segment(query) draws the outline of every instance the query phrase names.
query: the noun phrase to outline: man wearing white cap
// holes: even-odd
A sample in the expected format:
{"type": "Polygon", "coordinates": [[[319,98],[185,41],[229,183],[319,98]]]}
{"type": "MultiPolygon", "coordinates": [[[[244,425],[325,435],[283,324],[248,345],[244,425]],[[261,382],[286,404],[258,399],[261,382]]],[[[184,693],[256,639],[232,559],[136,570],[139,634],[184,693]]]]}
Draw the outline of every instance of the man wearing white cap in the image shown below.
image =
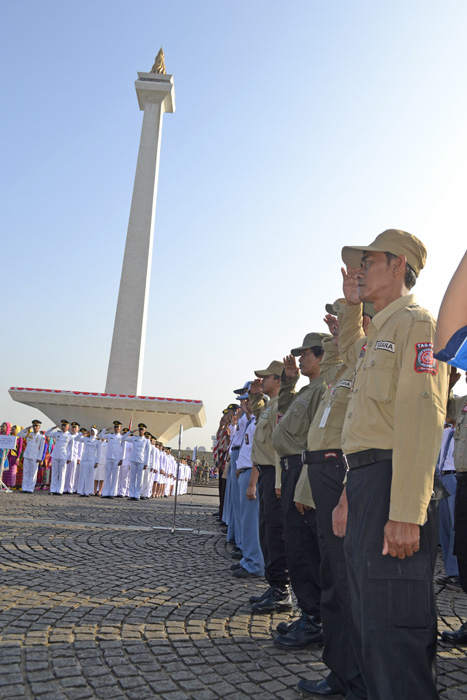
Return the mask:
{"type": "Polygon", "coordinates": [[[369,697],[375,700],[438,699],[435,672],[436,640],[436,609],[432,586],[433,566],[437,542],[427,516],[433,485],[434,469],[440,445],[447,401],[447,367],[433,358],[435,322],[429,312],[419,306],[410,291],[426,261],[426,247],[415,237],[403,231],[389,229],[380,234],[370,246],[344,247],[341,254],[348,271],[342,270],[346,304],[339,331],[339,352],[345,363],[356,368],[342,434],[342,449],[349,469],[347,481],[348,517],[344,546],[348,570],[352,642],[369,697]],[[362,329],[362,301],[372,301],[376,311],[365,338],[362,329]]]}

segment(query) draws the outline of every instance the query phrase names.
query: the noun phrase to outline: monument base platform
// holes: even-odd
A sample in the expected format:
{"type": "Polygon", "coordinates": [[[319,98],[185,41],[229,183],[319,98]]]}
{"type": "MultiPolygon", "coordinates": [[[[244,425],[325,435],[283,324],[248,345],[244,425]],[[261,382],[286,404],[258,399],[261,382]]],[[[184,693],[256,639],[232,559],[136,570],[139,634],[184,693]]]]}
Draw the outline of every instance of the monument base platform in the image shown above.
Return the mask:
{"type": "Polygon", "coordinates": [[[16,387],[10,387],[9,393],[13,400],[35,408],[46,416],[55,424],[59,425],[63,418],[74,421],[87,428],[94,424],[101,429],[111,426],[114,420],[119,420],[125,428],[131,425],[134,430],[140,422],[145,423],[152,434],[164,444],[178,434],[180,425],[186,430],[193,427],[202,427],[206,422],[204,407],[202,401],[148,396],[133,396],[129,395],[16,387]]]}

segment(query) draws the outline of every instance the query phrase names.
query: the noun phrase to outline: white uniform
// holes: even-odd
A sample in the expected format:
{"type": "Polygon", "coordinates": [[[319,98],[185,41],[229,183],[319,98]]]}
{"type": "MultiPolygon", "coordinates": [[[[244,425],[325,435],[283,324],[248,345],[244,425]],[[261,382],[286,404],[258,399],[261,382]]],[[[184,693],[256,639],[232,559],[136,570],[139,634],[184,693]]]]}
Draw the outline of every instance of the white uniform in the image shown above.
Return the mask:
{"type": "MultiPolygon", "coordinates": [[[[80,442],[78,438],[68,444],[68,455],[65,473],[64,493],[67,493],[71,494],[76,491],[79,478],[79,469],[84,445],[80,442]]],[[[77,432],[78,436],[82,436],[81,432],[77,432]]]]}
{"type": "Polygon", "coordinates": [[[109,432],[104,429],[99,433],[98,438],[107,440],[108,444],[108,448],[106,457],[104,483],[102,493],[102,497],[107,498],[113,498],[117,495],[117,491],[120,465],[118,464],[122,459],[123,452],[122,447],[122,441],[123,437],[121,433],[109,432]]]}
{"type": "Polygon", "coordinates": [[[120,472],[118,486],[118,497],[124,497],[129,495],[129,485],[130,463],[130,458],[133,446],[131,442],[125,441],[123,445],[123,451],[122,464],[120,468],[120,472]]]}
{"type": "Polygon", "coordinates": [[[94,473],[94,481],[104,481],[105,473],[105,465],[108,448],[108,443],[105,441],[99,440],[99,443],[97,455],[98,466],[94,473]]]}
{"type": "Polygon", "coordinates": [[[128,442],[132,444],[132,451],[130,457],[130,473],[129,498],[139,500],[142,492],[142,478],[144,467],[148,464],[150,443],[148,439],[143,436],[135,436],[128,433],[123,437],[123,442],[128,442]]]}
{"type": "Polygon", "coordinates": [[[45,438],[41,433],[32,433],[26,428],[19,432],[17,436],[23,438],[27,437],[26,447],[23,458],[23,469],[22,492],[33,493],[37,479],[38,463],[41,461],[44,450],[45,438]]]}
{"type": "Polygon", "coordinates": [[[56,494],[62,494],[64,489],[65,472],[66,464],[68,457],[68,446],[70,442],[79,437],[79,433],[73,435],[68,431],[50,429],[44,433],[46,437],[52,437],[54,440],[54,448],[52,454],[52,472],[51,477],[50,492],[56,494]]]}
{"type": "Polygon", "coordinates": [[[74,441],[82,448],[81,459],[77,489],[79,495],[88,496],[94,493],[94,481],[95,465],[98,461],[98,452],[101,442],[94,436],[87,437],[81,436],[74,441]]]}

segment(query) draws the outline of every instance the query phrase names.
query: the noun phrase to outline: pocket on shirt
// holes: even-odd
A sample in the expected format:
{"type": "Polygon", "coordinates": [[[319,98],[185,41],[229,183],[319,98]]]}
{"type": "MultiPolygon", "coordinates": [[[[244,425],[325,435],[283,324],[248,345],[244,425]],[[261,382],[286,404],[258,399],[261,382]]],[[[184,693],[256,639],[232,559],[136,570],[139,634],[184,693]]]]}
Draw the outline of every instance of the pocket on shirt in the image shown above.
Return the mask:
{"type": "Polygon", "coordinates": [[[392,399],[394,388],[394,377],[395,357],[385,353],[390,356],[383,358],[370,358],[366,366],[367,378],[367,383],[366,392],[368,397],[379,402],[387,402],[392,399]]]}
{"type": "Polygon", "coordinates": [[[388,555],[384,557],[379,553],[367,554],[368,600],[368,607],[370,628],[375,629],[419,628],[426,629],[432,624],[432,594],[431,590],[432,580],[431,560],[429,555],[416,554],[404,559],[395,558],[388,555]]]}

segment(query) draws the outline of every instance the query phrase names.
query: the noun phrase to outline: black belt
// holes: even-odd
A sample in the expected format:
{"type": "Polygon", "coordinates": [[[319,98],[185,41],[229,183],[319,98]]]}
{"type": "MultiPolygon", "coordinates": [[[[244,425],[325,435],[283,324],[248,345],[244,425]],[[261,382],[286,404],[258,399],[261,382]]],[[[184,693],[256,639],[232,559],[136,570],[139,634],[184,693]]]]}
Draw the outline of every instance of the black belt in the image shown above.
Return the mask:
{"type": "Polygon", "coordinates": [[[273,465],[268,464],[264,465],[259,465],[255,464],[254,466],[255,466],[260,474],[268,468],[272,468],[275,469],[275,466],[273,465]]]}
{"type": "Polygon", "coordinates": [[[380,461],[392,459],[393,452],[392,450],[370,449],[344,456],[344,460],[347,464],[349,470],[351,470],[368,466],[380,461]]]}
{"type": "Polygon", "coordinates": [[[458,473],[455,471],[457,470],[446,470],[441,472],[441,476],[449,474],[449,475],[458,473]]]}
{"type": "Polygon", "coordinates": [[[247,467],[249,468],[236,469],[237,473],[241,474],[247,471],[251,470],[251,467],[247,467]]]}
{"type": "Polygon", "coordinates": [[[304,464],[314,464],[323,463],[324,461],[341,462],[343,455],[342,450],[338,449],[336,450],[327,450],[311,451],[305,450],[302,454],[302,460],[304,464]]]}
{"type": "Polygon", "coordinates": [[[302,467],[302,455],[289,455],[285,457],[280,457],[280,464],[283,471],[287,471],[290,469],[298,467],[302,467]]]}
{"type": "Polygon", "coordinates": [[[240,450],[241,446],[240,444],[239,446],[235,446],[231,448],[231,451],[238,450],[240,450]]]}

